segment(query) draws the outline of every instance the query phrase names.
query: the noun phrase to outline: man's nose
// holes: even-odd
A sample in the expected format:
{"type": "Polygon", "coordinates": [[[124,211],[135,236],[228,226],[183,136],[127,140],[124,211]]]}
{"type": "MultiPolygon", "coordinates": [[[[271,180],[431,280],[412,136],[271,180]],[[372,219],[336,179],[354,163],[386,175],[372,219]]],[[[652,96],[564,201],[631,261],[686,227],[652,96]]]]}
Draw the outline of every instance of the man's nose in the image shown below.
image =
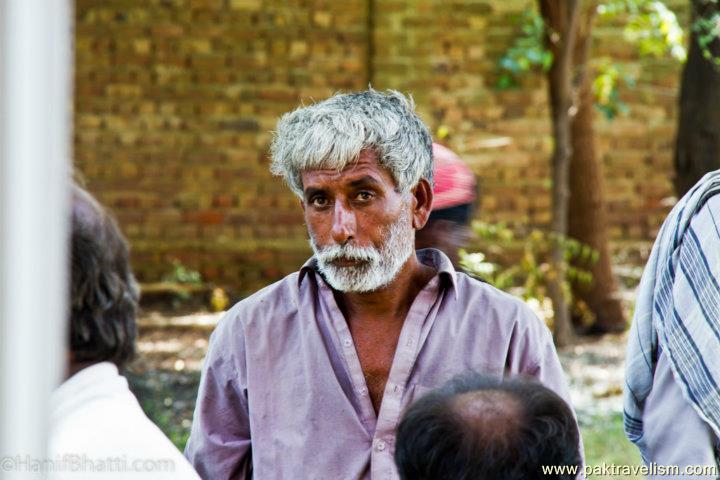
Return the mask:
{"type": "Polygon", "coordinates": [[[356,220],[355,213],[342,201],[336,201],[333,213],[332,238],[336,243],[341,245],[354,238],[356,231],[356,220]]]}

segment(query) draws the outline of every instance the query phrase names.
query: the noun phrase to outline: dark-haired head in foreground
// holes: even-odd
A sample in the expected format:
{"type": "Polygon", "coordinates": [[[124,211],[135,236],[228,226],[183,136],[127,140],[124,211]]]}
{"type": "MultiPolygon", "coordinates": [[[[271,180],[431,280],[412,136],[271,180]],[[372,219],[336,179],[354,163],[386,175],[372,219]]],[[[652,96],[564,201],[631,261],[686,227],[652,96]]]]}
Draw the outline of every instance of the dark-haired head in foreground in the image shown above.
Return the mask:
{"type": "Polygon", "coordinates": [[[423,397],[412,405],[405,414],[397,429],[395,460],[402,480],[496,480],[573,479],[575,475],[543,474],[541,467],[554,465],[581,466],[581,456],[579,450],[579,433],[571,410],[557,394],[537,382],[518,379],[502,380],[473,374],[458,377],[440,389],[423,397]]]}
{"type": "Polygon", "coordinates": [[[114,219],[88,192],[77,186],[72,187],[71,284],[69,341],[70,359],[70,375],[80,369],[95,363],[109,361],[120,367],[134,355],[136,331],[136,315],[139,293],[137,285],[130,269],[128,247],[114,219]]]}

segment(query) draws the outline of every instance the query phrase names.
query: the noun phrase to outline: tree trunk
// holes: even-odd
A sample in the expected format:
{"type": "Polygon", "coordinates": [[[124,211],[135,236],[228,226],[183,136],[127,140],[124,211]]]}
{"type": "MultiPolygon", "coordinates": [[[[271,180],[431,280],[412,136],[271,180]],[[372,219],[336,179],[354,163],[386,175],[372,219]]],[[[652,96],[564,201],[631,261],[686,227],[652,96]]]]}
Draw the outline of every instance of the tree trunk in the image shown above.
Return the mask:
{"type": "MultiPolygon", "coordinates": [[[[570,160],[572,153],[571,139],[572,107],[572,59],[581,0],[539,0],[540,9],[545,22],[551,29],[547,37],[549,48],[553,51],[554,61],[548,73],[548,85],[553,129],[554,149],[551,161],[552,171],[552,232],[559,237],[567,236],[569,188],[568,184],[570,160]]],[[[557,346],[565,346],[573,341],[573,333],[566,296],[563,291],[563,283],[565,278],[564,251],[559,241],[553,241],[552,260],[553,271],[548,283],[549,295],[553,303],[554,315],[554,338],[557,346]]]]}
{"type": "Polygon", "coordinates": [[[591,32],[596,10],[595,2],[591,2],[583,10],[578,30],[573,62],[576,72],[577,112],[572,123],[572,155],[569,178],[570,198],[568,216],[568,232],[569,236],[595,249],[599,254],[598,261],[593,265],[578,263],[576,267],[587,269],[592,273],[593,280],[590,285],[573,285],[573,293],[579,299],[585,302],[596,318],[590,330],[599,333],[604,333],[625,330],[626,322],[617,293],[617,281],[612,271],[607,236],[607,217],[605,204],[603,164],[597,158],[595,149],[593,121],[594,107],[594,96],[591,86],[592,77],[588,65],[589,56],[592,41],[591,32]]]}
{"type": "MultiPolygon", "coordinates": [[[[720,68],[704,57],[701,49],[698,45],[698,34],[694,30],[691,35],[688,59],[683,71],[679,105],[679,120],[675,154],[675,187],[678,197],[682,196],[707,172],[720,168],[720,68]]],[[[714,13],[720,13],[720,3],[695,0],[692,4],[692,26],[697,18],[709,17],[714,13]]],[[[716,39],[710,44],[710,50],[716,58],[720,56],[720,40],[716,39]]]]}

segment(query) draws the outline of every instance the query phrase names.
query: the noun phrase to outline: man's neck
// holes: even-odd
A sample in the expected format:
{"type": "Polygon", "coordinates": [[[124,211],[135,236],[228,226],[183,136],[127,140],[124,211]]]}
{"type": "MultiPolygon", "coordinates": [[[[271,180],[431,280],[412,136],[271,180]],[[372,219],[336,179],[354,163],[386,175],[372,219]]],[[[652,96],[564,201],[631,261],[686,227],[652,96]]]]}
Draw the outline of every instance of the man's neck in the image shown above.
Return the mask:
{"type": "Polygon", "coordinates": [[[419,262],[416,255],[412,253],[394,280],[383,288],[372,292],[358,293],[336,292],[336,298],[343,313],[347,319],[353,318],[376,319],[380,321],[391,319],[404,320],[406,315],[416,296],[435,274],[436,270],[419,262]]]}

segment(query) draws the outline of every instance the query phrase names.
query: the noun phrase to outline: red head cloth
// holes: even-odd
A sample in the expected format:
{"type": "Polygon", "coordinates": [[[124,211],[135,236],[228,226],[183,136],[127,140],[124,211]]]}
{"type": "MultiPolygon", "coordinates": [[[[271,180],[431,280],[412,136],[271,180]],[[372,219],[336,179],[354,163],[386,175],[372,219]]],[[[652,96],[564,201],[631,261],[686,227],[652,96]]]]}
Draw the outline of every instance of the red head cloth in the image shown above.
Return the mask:
{"type": "Polygon", "coordinates": [[[433,142],[434,172],[434,200],[432,210],[438,210],[472,203],[476,196],[476,183],[475,176],[469,168],[454,152],[439,144],[433,142]]]}

